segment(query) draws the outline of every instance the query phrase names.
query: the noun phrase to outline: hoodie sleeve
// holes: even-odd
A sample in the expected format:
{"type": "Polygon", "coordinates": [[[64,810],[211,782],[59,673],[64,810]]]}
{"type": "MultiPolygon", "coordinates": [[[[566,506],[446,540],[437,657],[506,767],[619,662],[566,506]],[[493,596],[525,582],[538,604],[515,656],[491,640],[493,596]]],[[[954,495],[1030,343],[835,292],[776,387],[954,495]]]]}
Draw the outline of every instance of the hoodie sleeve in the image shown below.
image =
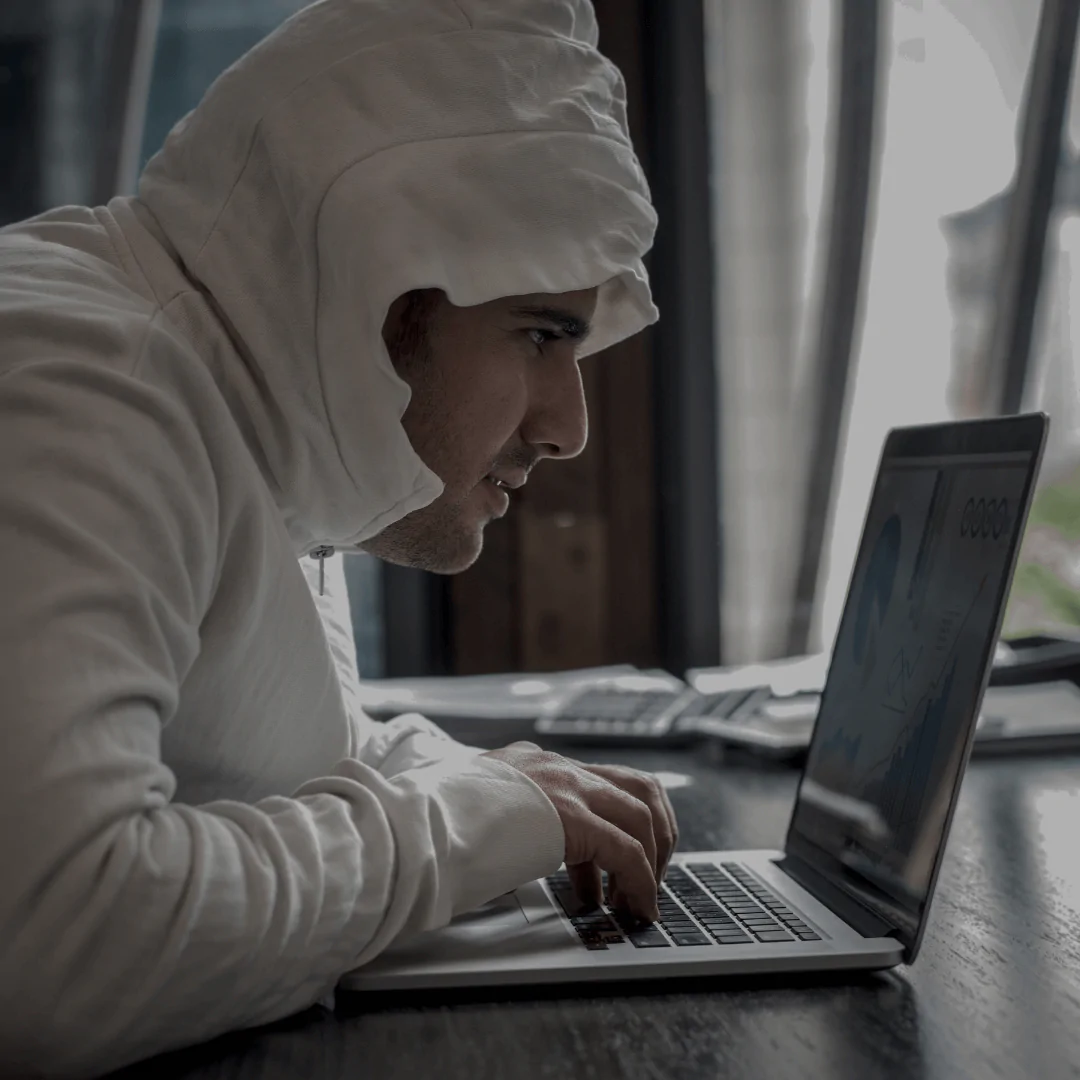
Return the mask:
{"type": "Polygon", "coordinates": [[[0,775],[0,1074],[88,1076],[226,1031],[278,1019],[325,997],[343,973],[371,959],[401,934],[437,927],[460,912],[559,866],[563,840],[558,815],[540,789],[503,762],[454,755],[386,774],[363,760],[345,760],[331,775],[306,782],[293,796],[192,806],[174,802],[175,778],[160,757],[160,735],[199,647],[199,625],[215,586],[219,524],[216,481],[198,433],[173,397],[108,367],[44,359],[0,377],[0,717],[4,736],[0,775]]]}

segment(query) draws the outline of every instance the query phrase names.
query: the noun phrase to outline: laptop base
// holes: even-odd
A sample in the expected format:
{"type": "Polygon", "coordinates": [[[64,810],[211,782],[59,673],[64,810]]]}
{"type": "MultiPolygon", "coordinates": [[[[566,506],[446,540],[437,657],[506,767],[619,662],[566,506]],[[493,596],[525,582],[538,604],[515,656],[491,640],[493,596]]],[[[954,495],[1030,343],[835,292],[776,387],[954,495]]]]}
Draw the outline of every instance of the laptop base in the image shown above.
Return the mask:
{"type": "Polygon", "coordinates": [[[639,948],[626,939],[600,950],[587,948],[546,884],[538,880],[457,919],[443,929],[427,932],[395,945],[367,965],[343,977],[338,989],[360,992],[467,987],[666,979],[672,978],[851,970],[879,970],[900,964],[903,946],[892,938],[864,938],[778,868],[776,862],[784,856],[776,851],[678,853],[671,865],[736,863],[790,905],[820,934],[820,940],[697,945],[639,948]]]}

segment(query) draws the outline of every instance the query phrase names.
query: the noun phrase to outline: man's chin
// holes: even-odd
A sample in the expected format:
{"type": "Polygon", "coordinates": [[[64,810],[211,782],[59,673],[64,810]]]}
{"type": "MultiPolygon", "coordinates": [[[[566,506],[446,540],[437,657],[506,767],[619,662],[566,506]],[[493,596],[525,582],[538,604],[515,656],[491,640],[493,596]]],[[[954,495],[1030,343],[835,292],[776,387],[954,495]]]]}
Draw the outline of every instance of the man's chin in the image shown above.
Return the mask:
{"type": "Polygon", "coordinates": [[[460,551],[454,554],[435,555],[425,564],[415,567],[431,573],[441,575],[455,575],[463,572],[475,564],[482,552],[483,543],[482,534],[479,540],[469,551],[460,551]]]}
{"type": "Polygon", "coordinates": [[[483,526],[473,531],[452,536],[444,533],[430,542],[424,542],[418,537],[400,538],[388,536],[386,531],[360,545],[364,551],[392,564],[442,575],[453,575],[465,571],[477,561],[483,549],[483,526]]]}

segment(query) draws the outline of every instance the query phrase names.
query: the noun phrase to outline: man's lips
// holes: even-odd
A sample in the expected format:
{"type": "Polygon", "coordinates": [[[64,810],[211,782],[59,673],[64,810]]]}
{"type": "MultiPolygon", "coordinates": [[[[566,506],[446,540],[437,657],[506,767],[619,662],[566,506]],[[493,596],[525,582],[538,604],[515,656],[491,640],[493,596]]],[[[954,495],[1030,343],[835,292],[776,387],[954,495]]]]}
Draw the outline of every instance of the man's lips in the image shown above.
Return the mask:
{"type": "Polygon", "coordinates": [[[500,518],[504,516],[509,509],[510,501],[510,489],[499,484],[491,477],[486,477],[477,487],[483,488],[489,493],[489,497],[497,506],[497,512],[495,516],[500,518]]]}
{"type": "Polygon", "coordinates": [[[500,471],[489,474],[484,478],[502,490],[516,490],[523,486],[527,479],[527,474],[500,471]]]}

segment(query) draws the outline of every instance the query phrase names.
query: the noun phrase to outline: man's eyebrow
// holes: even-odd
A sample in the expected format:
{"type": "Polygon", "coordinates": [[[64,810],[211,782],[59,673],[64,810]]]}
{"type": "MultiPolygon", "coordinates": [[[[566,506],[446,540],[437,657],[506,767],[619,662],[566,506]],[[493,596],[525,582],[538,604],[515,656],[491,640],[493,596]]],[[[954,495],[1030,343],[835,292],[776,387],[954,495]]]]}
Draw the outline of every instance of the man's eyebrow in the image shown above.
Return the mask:
{"type": "Polygon", "coordinates": [[[566,338],[579,342],[583,341],[591,332],[591,325],[586,319],[566,309],[544,306],[523,306],[512,309],[511,314],[517,317],[534,319],[545,322],[558,329],[566,338]]]}

